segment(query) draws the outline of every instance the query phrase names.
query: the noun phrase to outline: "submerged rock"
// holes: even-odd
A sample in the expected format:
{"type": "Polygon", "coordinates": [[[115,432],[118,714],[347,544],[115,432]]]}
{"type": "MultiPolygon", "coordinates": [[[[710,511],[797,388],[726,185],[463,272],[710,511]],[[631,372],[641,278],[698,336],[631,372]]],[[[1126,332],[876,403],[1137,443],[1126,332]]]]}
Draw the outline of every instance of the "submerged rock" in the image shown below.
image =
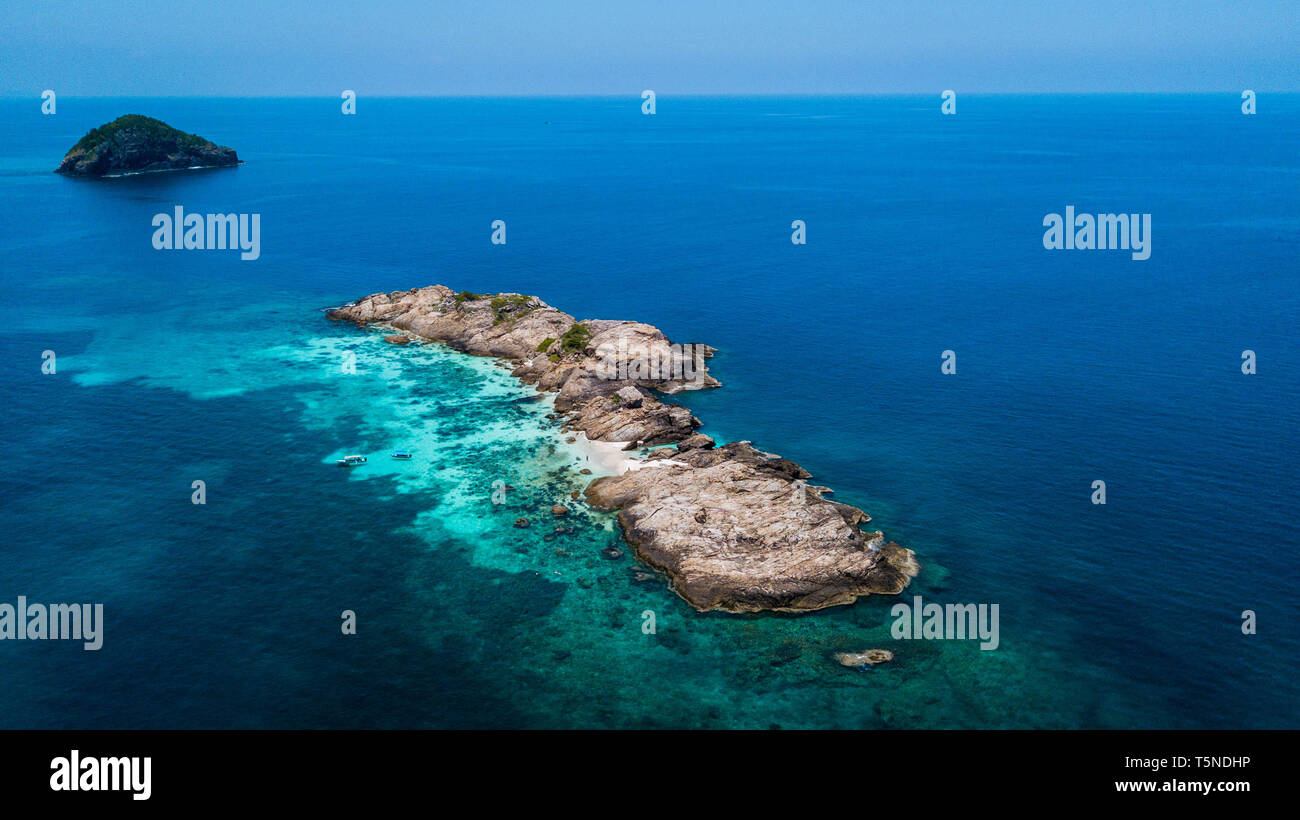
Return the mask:
{"type": "Polygon", "coordinates": [[[557,504],[552,506],[551,511],[554,516],[564,516],[569,514],[569,510],[567,506],[557,504]]]}
{"type": "Polygon", "coordinates": [[[240,164],[236,152],[230,148],[219,146],[199,136],[180,131],[156,119],[140,115],[126,115],[91,130],[69,150],[56,170],[60,174],[89,177],[146,172],[234,166],[240,164]]]}
{"type": "Polygon", "coordinates": [[[392,334],[384,337],[385,342],[397,345],[404,345],[410,343],[411,341],[410,337],[399,334],[392,334]]]}
{"type": "Polygon", "coordinates": [[[870,649],[862,652],[852,653],[835,653],[835,660],[845,667],[860,668],[894,660],[893,651],[880,649],[870,649]]]}

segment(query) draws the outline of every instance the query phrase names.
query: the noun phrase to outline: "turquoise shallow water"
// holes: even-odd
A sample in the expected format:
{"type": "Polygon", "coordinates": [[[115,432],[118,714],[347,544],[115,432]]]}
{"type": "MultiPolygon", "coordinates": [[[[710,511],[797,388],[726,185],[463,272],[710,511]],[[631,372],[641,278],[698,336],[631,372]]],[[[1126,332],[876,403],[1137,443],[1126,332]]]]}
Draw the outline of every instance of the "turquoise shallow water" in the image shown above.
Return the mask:
{"type": "Polygon", "coordinates": [[[928,99],[696,99],[665,107],[651,120],[621,100],[374,100],[354,119],[316,100],[61,100],[57,118],[24,101],[2,101],[6,270],[0,282],[7,471],[0,479],[0,600],[103,601],[108,621],[104,650],[90,654],[65,643],[0,643],[1,726],[680,727],[1296,727],[1295,521],[1297,173],[1300,99],[1278,98],[1253,121],[1213,97],[1030,98],[968,100],[959,118],[939,119],[928,99]],[[892,641],[886,598],[804,616],[697,614],[627,557],[609,561],[599,550],[619,542],[612,516],[575,505],[558,534],[548,508],[585,484],[582,456],[548,420],[549,404],[491,362],[328,324],[320,309],[363,294],[437,282],[459,288],[531,292],[580,317],[635,318],[720,349],[710,366],[726,387],[682,398],[720,440],[744,439],[797,460],[920,556],[925,568],[910,592],[931,601],[999,603],[1001,647],[982,653],[973,641],[892,641]],[[86,129],[137,110],[237,148],[247,164],[235,170],[85,183],[47,173],[86,129]],[[1069,204],[1154,213],[1153,259],[1043,252],[1040,218],[1069,204]],[[261,212],[263,258],[242,264],[234,254],[154,252],[150,217],[179,203],[191,211],[261,212]],[[862,673],[837,666],[834,651],[891,647],[897,660],[862,673]],[[1259,376],[1240,376],[1241,349],[1260,352],[1259,376]],[[490,246],[488,224],[508,219],[509,245],[490,246]],[[959,376],[939,374],[941,350],[958,350],[959,376]],[[791,219],[809,222],[808,246],[788,243],[791,219]],[[1088,504],[1092,479],[1108,481],[1107,506],[1088,504]],[[1258,611],[1259,635],[1240,634],[1241,610],[1258,611]],[[358,613],[358,635],[340,635],[341,610],[358,613]],[[371,459],[347,472],[332,460],[357,451],[371,459]],[[208,504],[190,504],[192,480],[207,481],[208,504]],[[58,375],[39,373],[44,349],[58,353],[58,375]],[[491,503],[494,481],[510,485],[505,504],[491,503]],[[643,611],[657,613],[657,634],[642,633],[643,611]],[[409,463],[386,458],[397,447],[417,454],[409,463]]]}

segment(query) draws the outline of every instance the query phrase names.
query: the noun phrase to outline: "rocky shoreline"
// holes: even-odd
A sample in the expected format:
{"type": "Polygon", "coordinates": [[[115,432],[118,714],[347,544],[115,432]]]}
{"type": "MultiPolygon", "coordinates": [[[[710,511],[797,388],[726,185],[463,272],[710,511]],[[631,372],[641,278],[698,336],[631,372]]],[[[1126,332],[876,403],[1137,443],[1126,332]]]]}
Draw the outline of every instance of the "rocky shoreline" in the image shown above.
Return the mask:
{"type": "Polygon", "coordinates": [[[795,463],[738,441],[718,448],[712,439],[697,432],[700,423],[686,407],[659,399],[658,395],[721,386],[706,370],[714,349],[701,345],[674,345],[655,327],[631,321],[578,320],[535,297],[519,294],[474,294],[437,285],[408,291],[374,294],[327,312],[328,318],[401,331],[469,353],[510,361],[515,376],[541,390],[556,392],[555,408],[567,431],[582,431],[590,441],[621,442],[627,450],[675,443],[676,449],[658,448],[633,471],[593,480],[585,494],[593,507],[616,510],[624,536],[641,560],[666,574],[681,597],[700,611],[807,611],[851,603],[862,595],[900,593],[920,570],[913,552],[858,526],[871,520],[863,510],[824,498],[830,489],[806,484],[810,475],[795,463]]]}

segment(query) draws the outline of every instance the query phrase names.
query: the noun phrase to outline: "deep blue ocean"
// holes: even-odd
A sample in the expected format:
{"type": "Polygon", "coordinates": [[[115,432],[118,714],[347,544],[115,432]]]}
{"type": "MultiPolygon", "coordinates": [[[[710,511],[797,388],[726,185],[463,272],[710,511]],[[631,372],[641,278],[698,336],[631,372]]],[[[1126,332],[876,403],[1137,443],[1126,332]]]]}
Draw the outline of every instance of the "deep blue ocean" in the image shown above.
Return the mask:
{"type": "Polygon", "coordinates": [[[1242,115],[1236,96],[961,96],[957,116],[943,116],[934,97],[661,98],[652,117],[630,98],[365,99],[346,117],[335,99],[59,99],[57,115],[42,116],[39,98],[0,101],[0,370],[5,468],[0,475],[0,602],[103,602],[106,622],[101,651],[62,641],[0,641],[0,727],[1300,728],[1300,620],[1297,616],[1300,367],[1300,96],[1260,95],[1258,115],[1242,115]],[[999,604],[1000,647],[982,652],[975,641],[893,641],[888,597],[801,616],[697,614],[629,556],[611,562],[599,550],[620,541],[611,515],[578,509],[557,534],[546,510],[586,481],[547,410],[498,366],[433,346],[393,347],[374,334],[326,322],[321,309],[367,294],[440,283],[477,292],[524,291],[581,318],[636,319],[719,350],[709,366],[725,387],[682,397],[719,441],[746,439],[799,462],[925,565],[903,601],[999,604]],[[128,113],[143,113],[237,150],[243,166],[90,182],[50,173],[87,130],[128,113]],[[155,251],[151,219],[180,205],[187,211],[261,214],[261,259],[243,262],[236,251],[155,251]],[[1042,219],[1073,204],[1079,212],[1151,213],[1152,253],[1044,250],[1042,219]],[[834,652],[892,648],[896,660],[863,672],[838,666],[834,652]],[[343,472],[332,461],[354,451],[372,456],[365,467],[343,472]],[[516,488],[505,506],[487,500],[500,479],[516,488]],[[792,220],[807,222],[807,245],[790,243],[792,220]],[[507,245],[489,243],[495,219],[507,221],[507,245]],[[357,635],[341,634],[341,611],[357,613],[357,635]],[[940,373],[942,351],[956,351],[957,374],[940,373]],[[191,504],[192,481],[206,482],[207,504],[191,504]],[[1106,481],[1107,504],[1091,503],[1093,481],[1106,481]],[[1245,349],[1256,351],[1258,373],[1241,373],[1245,349]],[[417,452],[409,464],[385,457],[396,446],[417,452]],[[1255,612],[1257,634],[1242,634],[1242,611],[1255,612]],[[657,633],[642,633],[643,611],[657,613],[657,633]],[[41,373],[45,350],[56,353],[57,373],[41,373]]]}

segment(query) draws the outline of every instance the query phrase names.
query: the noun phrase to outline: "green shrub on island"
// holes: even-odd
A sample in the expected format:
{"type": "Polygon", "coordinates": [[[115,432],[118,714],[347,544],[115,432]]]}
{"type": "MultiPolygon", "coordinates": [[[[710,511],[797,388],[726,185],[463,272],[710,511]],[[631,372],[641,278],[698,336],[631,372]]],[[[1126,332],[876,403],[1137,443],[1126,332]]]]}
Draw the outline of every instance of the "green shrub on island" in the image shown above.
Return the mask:
{"type": "Polygon", "coordinates": [[[533,304],[534,297],[518,294],[493,297],[490,304],[496,315],[493,324],[499,324],[505,321],[513,321],[536,309],[539,305],[533,304]]]}
{"type": "Polygon", "coordinates": [[[548,349],[556,340],[554,337],[547,337],[537,346],[537,351],[545,353],[548,349]]]}
{"type": "Polygon", "coordinates": [[[99,127],[93,128],[74,145],[72,151],[87,151],[111,140],[120,133],[129,130],[134,131],[145,137],[160,141],[170,141],[184,147],[199,147],[208,144],[207,140],[195,134],[188,134],[171,127],[156,119],[138,114],[123,115],[115,120],[99,127]]]}
{"type": "Polygon", "coordinates": [[[464,290],[461,291],[454,296],[457,306],[461,305],[466,301],[477,301],[487,298],[486,294],[478,294],[464,290]]]}
{"type": "Polygon", "coordinates": [[[580,322],[576,322],[570,328],[559,340],[561,349],[566,352],[575,353],[582,353],[593,334],[589,327],[580,322]]]}

